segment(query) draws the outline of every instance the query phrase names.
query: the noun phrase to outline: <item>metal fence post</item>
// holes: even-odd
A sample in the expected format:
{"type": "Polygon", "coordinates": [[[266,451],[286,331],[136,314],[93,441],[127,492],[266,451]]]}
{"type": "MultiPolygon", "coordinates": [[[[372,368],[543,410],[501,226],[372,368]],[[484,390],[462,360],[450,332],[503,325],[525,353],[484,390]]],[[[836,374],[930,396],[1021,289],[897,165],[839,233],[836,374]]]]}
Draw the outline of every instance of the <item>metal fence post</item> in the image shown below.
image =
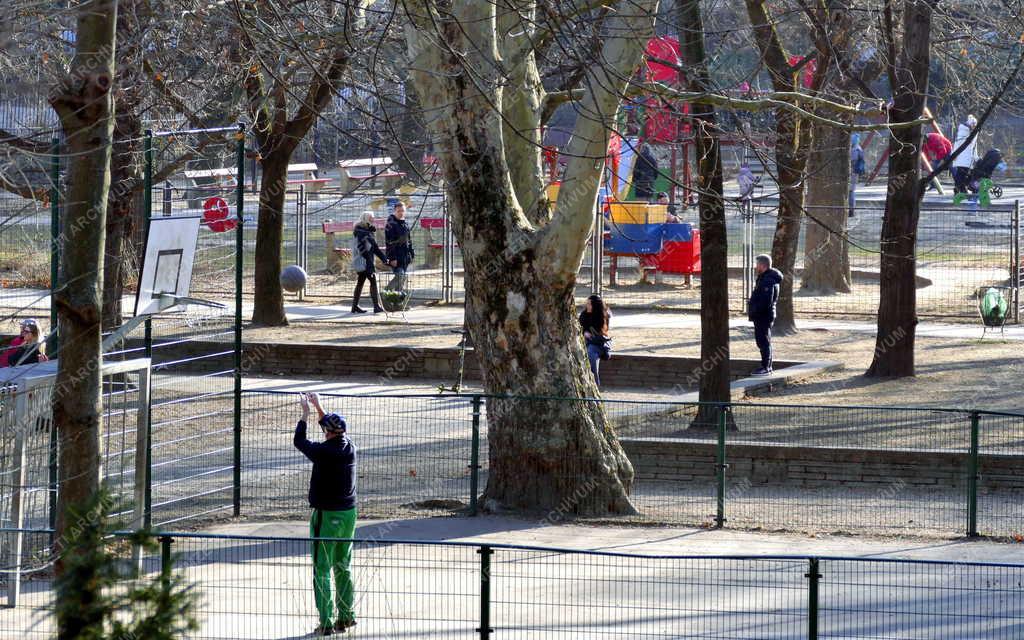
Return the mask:
{"type": "Polygon", "coordinates": [[[491,556],[493,553],[493,549],[486,545],[482,545],[478,551],[481,557],[480,568],[481,566],[480,583],[480,626],[477,630],[481,640],[488,640],[493,630],[490,625],[490,607],[491,603],[490,590],[491,556]]]}
{"type": "Polygon", "coordinates": [[[242,365],[241,361],[242,343],[242,312],[244,252],[244,176],[245,142],[244,125],[240,124],[237,138],[236,215],[237,219],[235,239],[234,353],[233,355],[234,379],[233,400],[234,404],[233,427],[233,493],[232,497],[233,513],[236,518],[240,515],[241,487],[241,419],[242,365]]]}
{"type": "Polygon", "coordinates": [[[58,354],[57,333],[57,305],[52,302],[54,294],[58,287],[60,255],[60,190],[59,186],[60,174],[60,143],[59,138],[54,138],[52,142],[50,176],[51,182],[50,199],[51,221],[50,274],[51,283],[50,326],[51,339],[47,347],[51,354],[58,354]]]}
{"type": "MultiPolygon", "coordinates": [[[[145,422],[146,437],[144,499],[143,512],[143,529],[150,530],[152,523],[152,393],[147,395],[149,404],[146,411],[145,422]]],[[[148,238],[153,206],[153,130],[146,130],[144,141],[144,182],[143,205],[143,235],[144,241],[148,238]]],[[[152,367],[153,349],[153,329],[151,316],[146,318],[144,326],[144,356],[150,360],[152,367]]]]}
{"type": "Polygon", "coordinates": [[[478,511],[479,471],[480,467],[479,460],[481,402],[482,398],[477,394],[472,396],[472,435],[470,468],[471,472],[470,481],[470,488],[469,511],[470,516],[476,516],[478,511]]]}
{"type": "Polygon", "coordinates": [[[725,473],[728,466],[726,462],[726,437],[728,413],[730,409],[727,405],[720,405],[718,415],[718,428],[716,466],[716,493],[717,497],[716,528],[723,528],[726,521],[725,510],[725,488],[726,484],[725,473]]]}
{"type": "MultiPolygon", "coordinates": [[[[306,269],[303,255],[304,235],[304,213],[306,208],[307,196],[306,189],[304,184],[300,184],[297,195],[295,219],[295,239],[296,245],[295,260],[295,264],[304,270],[306,269]]],[[[305,286],[297,292],[297,298],[300,302],[304,300],[305,286]]]]}
{"type": "Polygon", "coordinates": [[[603,287],[604,219],[602,212],[602,204],[599,197],[595,212],[595,221],[592,236],[592,258],[591,262],[592,280],[592,294],[601,295],[603,287]]]}
{"type": "Polygon", "coordinates": [[[442,260],[442,303],[451,305],[454,301],[454,256],[455,252],[454,245],[454,238],[451,227],[451,221],[448,213],[446,196],[443,197],[442,260]]]}
{"type": "Polygon", "coordinates": [[[170,589],[171,567],[171,545],[173,541],[172,537],[166,535],[159,538],[161,550],[160,577],[161,587],[165,593],[170,589]]]}
{"type": "Polygon", "coordinates": [[[820,565],[818,558],[809,558],[809,570],[805,577],[809,579],[808,590],[808,640],[818,640],[819,609],[819,583],[821,576],[819,571],[820,565]]]}
{"type": "Polygon", "coordinates": [[[1012,291],[1013,320],[1015,324],[1020,324],[1020,308],[1021,304],[1020,293],[1021,281],[1024,276],[1024,265],[1021,260],[1020,239],[1020,200],[1015,200],[1012,214],[1011,227],[1012,249],[1011,266],[1010,270],[1012,291]]]}
{"type": "Polygon", "coordinates": [[[978,490],[977,483],[978,479],[979,431],[980,414],[975,410],[971,413],[970,434],[970,448],[968,462],[967,491],[968,495],[967,516],[967,537],[978,537],[977,522],[977,496],[978,490]]]}

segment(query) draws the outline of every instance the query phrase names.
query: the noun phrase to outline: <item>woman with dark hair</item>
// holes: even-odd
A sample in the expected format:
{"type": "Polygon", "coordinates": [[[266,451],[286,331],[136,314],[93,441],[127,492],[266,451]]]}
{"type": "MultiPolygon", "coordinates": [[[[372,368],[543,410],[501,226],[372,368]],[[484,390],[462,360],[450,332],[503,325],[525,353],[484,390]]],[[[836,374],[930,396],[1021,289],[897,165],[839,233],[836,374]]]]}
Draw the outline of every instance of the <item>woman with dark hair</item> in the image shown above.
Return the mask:
{"type": "Polygon", "coordinates": [[[609,360],[611,341],[609,334],[609,322],[611,314],[609,309],[600,296],[595,294],[588,298],[585,309],[580,313],[579,318],[582,330],[589,362],[597,385],[600,386],[599,367],[599,360],[609,360]]]}

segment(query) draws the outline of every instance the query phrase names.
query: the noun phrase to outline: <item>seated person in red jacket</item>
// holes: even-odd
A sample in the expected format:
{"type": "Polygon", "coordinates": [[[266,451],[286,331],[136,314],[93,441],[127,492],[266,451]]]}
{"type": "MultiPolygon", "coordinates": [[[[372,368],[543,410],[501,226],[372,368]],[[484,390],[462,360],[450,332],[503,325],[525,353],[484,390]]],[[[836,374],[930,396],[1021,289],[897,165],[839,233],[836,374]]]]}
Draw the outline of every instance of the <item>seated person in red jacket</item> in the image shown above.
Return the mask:
{"type": "Polygon", "coordinates": [[[12,341],[8,348],[3,349],[0,353],[0,366],[13,366],[38,363],[48,361],[47,356],[40,351],[40,329],[37,322],[33,319],[26,319],[21,324],[19,337],[12,341]]]}

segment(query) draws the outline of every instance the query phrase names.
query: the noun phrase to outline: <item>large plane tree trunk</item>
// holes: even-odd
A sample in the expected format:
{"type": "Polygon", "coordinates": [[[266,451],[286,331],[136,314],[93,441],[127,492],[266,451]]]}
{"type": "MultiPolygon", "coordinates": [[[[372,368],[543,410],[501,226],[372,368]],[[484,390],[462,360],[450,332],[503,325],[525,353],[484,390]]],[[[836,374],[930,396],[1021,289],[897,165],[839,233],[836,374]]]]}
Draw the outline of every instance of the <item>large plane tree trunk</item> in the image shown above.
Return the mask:
{"type": "MultiPolygon", "coordinates": [[[[611,127],[628,79],[640,59],[642,47],[652,32],[657,1],[633,2],[609,14],[607,31],[630,36],[605,40],[596,63],[588,67],[574,134],[566,155],[570,160],[553,214],[542,194],[539,148],[529,137],[538,129],[543,108],[543,87],[536,81],[536,59],[528,38],[515,36],[516,30],[499,29],[495,3],[455,0],[442,8],[430,1],[413,2],[413,21],[407,31],[413,75],[439,155],[453,228],[466,262],[466,319],[484,375],[484,389],[494,395],[560,397],[568,400],[504,399],[488,401],[489,475],[484,497],[486,507],[557,511],[563,514],[617,514],[634,512],[628,496],[634,473],[599,402],[581,400],[598,394],[585,356],[574,303],[575,281],[594,219],[593,212],[611,127]],[[513,127],[523,135],[503,135],[503,127],[513,127]]],[[[499,8],[503,15],[514,9],[530,23],[536,7],[530,2],[508,0],[499,8]]]]}
{"type": "Polygon", "coordinates": [[[808,161],[806,202],[808,217],[805,233],[804,264],[802,279],[802,291],[820,295],[850,292],[852,284],[848,245],[845,235],[847,228],[848,187],[851,176],[849,157],[850,134],[848,130],[816,123],[813,128],[811,149],[808,161]]]}
{"type": "MultiPolygon", "coordinates": [[[[916,310],[916,237],[923,191],[920,179],[920,165],[918,153],[922,140],[921,124],[893,129],[886,203],[881,235],[881,263],[880,298],[874,358],[866,374],[871,377],[896,377],[913,376],[915,372],[914,347],[917,319],[916,310]]],[[[894,100],[890,113],[891,122],[910,122],[922,116],[928,90],[928,76],[930,57],[930,34],[934,5],[933,0],[911,0],[903,5],[903,28],[902,47],[898,60],[890,62],[889,74],[894,100]]],[[[888,37],[895,39],[891,8],[887,8],[888,37]]]]}
{"type": "MultiPolygon", "coordinates": [[[[113,116],[111,90],[114,71],[116,0],[86,0],[77,6],[76,52],[66,78],[55,88],[50,101],[60,118],[69,159],[63,223],[62,282],[66,284],[53,296],[57,306],[61,348],[53,402],[54,423],[60,437],[57,541],[63,540],[76,523],[74,514],[92,499],[99,489],[101,412],[101,309],[104,231],[110,175],[113,116]]],[[[75,638],[91,621],[79,617],[58,619],[59,638],[75,638]]],[[[74,598],[86,602],[100,594],[58,594],[57,598],[74,598]]],[[[55,569],[60,576],[66,568],[60,555],[55,569]]]]}

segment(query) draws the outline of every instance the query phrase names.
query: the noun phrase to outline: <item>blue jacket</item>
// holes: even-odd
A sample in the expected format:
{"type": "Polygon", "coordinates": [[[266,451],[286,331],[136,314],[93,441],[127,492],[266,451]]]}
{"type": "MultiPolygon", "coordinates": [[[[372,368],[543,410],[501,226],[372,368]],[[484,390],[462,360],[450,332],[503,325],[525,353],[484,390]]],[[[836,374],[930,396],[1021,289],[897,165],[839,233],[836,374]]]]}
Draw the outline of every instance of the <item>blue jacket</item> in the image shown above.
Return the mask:
{"type": "Polygon", "coordinates": [[[781,272],[773,267],[758,276],[755,285],[748,302],[748,318],[755,322],[774,322],[776,315],[776,308],[783,276],[781,272]]]}
{"type": "Polygon", "coordinates": [[[294,446],[313,462],[308,498],[310,506],[315,509],[338,511],[351,509],[356,506],[356,447],[344,434],[318,444],[310,441],[306,438],[307,423],[301,419],[297,424],[294,436],[294,446]]]}

